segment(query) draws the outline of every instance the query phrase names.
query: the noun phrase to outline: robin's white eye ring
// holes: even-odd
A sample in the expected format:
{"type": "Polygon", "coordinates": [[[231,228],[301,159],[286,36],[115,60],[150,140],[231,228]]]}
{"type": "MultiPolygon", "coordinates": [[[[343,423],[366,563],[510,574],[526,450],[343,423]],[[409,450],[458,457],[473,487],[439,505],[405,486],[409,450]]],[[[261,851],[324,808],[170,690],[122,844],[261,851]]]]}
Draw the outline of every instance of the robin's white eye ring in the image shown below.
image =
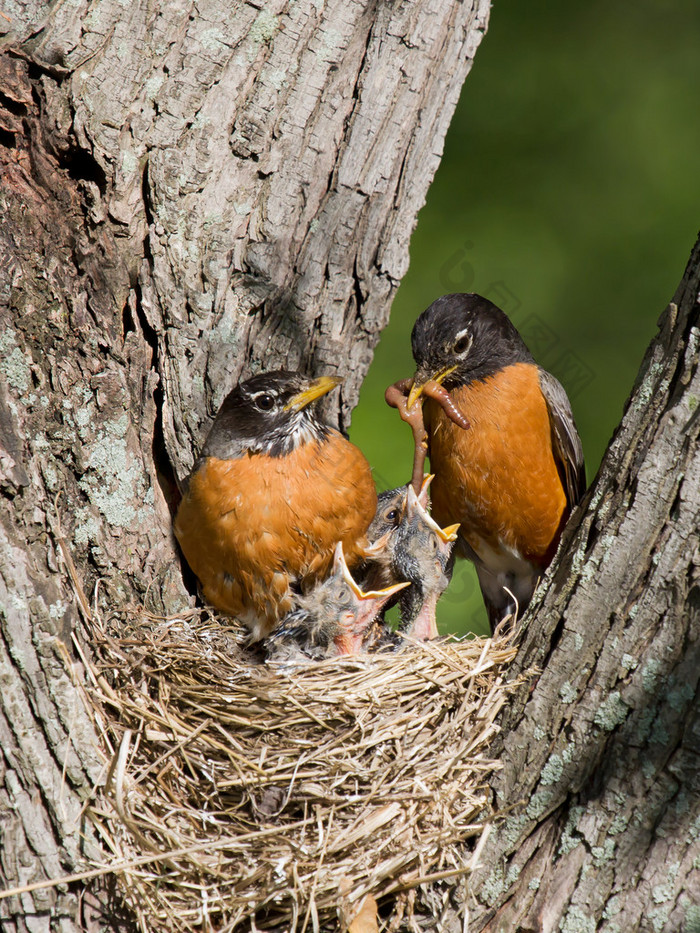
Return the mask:
{"type": "Polygon", "coordinates": [[[460,355],[465,352],[470,348],[472,342],[470,336],[464,335],[458,339],[455,343],[453,347],[454,352],[460,355]]]}
{"type": "Polygon", "coordinates": [[[262,411],[270,411],[274,406],[274,400],[273,396],[266,393],[264,393],[255,397],[254,401],[257,408],[262,411]]]}

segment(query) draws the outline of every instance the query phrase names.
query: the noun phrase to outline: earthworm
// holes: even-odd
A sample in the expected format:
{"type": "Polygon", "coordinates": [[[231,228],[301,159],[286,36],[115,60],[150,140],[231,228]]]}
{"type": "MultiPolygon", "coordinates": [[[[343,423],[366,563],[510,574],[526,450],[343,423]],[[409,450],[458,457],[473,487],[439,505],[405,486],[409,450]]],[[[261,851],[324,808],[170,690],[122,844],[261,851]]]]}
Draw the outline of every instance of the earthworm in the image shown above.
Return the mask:
{"type": "Polygon", "coordinates": [[[428,380],[423,386],[423,393],[439,403],[449,418],[460,427],[464,429],[469,429],[470,425],[467,419],[459,409],[447,390],[441,385],[432,380],[428,380]]]}
{"type": "MultiPolygon", "coordinates": [[[[407,397],[414,381],[410,379],[403,379],[389,386],[385,393],[385,401],[392,407],[397,408],[401,417],[412,429],[414,440],[414,460],[411,484],[419,495],[423,480],[424,465],[427,453],[428,443],[427,433],[424,426],[421,404],[415,405],[411,411],[407,407],[407,397]]],[[[458,408],[446,389],[434,380],[427,380],[423,386],[423,393],[437,402],[453,422],[463,429],[470,428],[469,422],[458,408]]]]}
{"type": "Polygon", "coordinates": [[[407,396],[413,380],[404,379],[388,387],[385,392],[385,399],[388,405],[397,409],[401,417],[411,428],[414,441],[414,459],[411,483],[417,495],[420,493],[423,480],[424,465],[427,453],[427,433],[424,426],[421,404],[417,404],[409,411],[407,404],[407,396]]]}

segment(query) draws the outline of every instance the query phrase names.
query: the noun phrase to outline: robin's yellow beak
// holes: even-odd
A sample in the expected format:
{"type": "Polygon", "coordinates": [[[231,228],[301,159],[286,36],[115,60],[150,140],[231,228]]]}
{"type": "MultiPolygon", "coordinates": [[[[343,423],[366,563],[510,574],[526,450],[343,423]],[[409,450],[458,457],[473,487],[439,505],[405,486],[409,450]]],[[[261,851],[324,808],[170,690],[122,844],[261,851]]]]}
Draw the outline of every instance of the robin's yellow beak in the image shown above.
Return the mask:
{"type": "Polygon", "coordinates": [[[285,406],[283,410],[287,411],[292,410],[299,411],[306,407],[317,399],[326,394],[343,382],[342,378],[331,376],[321,376],[316,379],[305,389],[293,396],[285,406]]]}
{"type": "Polygon", "coordinates": [[[414,381],[408,396],[407,403],[407,407],[411,408],[423,392],[423,388],[428,381],[432,381],[440,385],[446,377],[457,369],[457,364],[444,368],[436,373],[426,377],[423,373],[418,372],[414,377],[414,381]]]}

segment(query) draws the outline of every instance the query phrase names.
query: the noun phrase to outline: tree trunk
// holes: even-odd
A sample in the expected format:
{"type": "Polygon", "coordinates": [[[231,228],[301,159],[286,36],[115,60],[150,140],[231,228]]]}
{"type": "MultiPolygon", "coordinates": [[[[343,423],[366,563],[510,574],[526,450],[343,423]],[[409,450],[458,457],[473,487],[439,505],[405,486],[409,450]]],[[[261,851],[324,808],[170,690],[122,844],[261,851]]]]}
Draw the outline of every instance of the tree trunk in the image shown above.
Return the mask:
{"type": "MultiPolygon", "coordinates": [[[[0,61],[0,309],[0,598],[3,608],[0,630],[0,887],[11,887],[72,872],[97,852],[80,804],[104,775],[96,735],[65,663],[78,610],[72,597],[71,553],[88,598],[101,612],[143,601],[161,613],[179,610],[189,601],[170,527],[172,501],[217,406],[241,375],[279,366],[344,375],[345,385],[325,413],[345,426],[407,262],[409,237],[440,157],[444,136],[488,16],[488,0],[381,3],[376,0],[303,0],[265,3],[80,1],[50,3],[15,3],[0,18],[6,36],[0,61]]],[[[62,887],[0,901],[2,930],[72,930],[91,926],[82,889],[62,887]]]]}
{"type": "Polygon", "coordinates": [[[496,805],[508,813],[486,843],[480,870],[472,880],[471,933],[521,930],[542,933],[700,932],[700,537],[700,374],[700,243],[696,245],[678,293],[660,320],[660,332],[649,348],[627,408],[592,488],[568,528],[561,555],[529,616],[512,675],[534,666],[542,671],[535,687],[510,706],[502,722],[502,737],[494,751],[505,767],[494,782],[496,805]]]}
{"type": "MultiPolygon", "coordinates": [[[[224,17],[219,4],[85,2],[45,4],[15,4],[0,68],[0,308],[0,604],[4,608],[0,628],[0,885],[10,887],[72,872],[98,852],[80,805],[104,774],[96,735],[66,663],[77,613],[71,582],[71,553],[90,601],[102,612],[145,599],[153,610],[176,611],[189,600],[170,531],[169,503],[220,400],[240,375],[280,365],[346,375],[343,394],[328,413],[345,425],[407,259],[408,239],[438,161],[447,126],[487,18],[487,2],[385,4],[370,0],[232,5],[224,17]]],[[[698,399],[700,249],[696,248],[676,301],[665,314],[623,420],[587,500],[569,525],[564,548],[528,618],[513,674],[537,664],[542,676],[507,712],[498,748],[505,769],[494,780],[495,803],[507,812],[486,845],[468,904],[471,931],[691,931],[700,929],[698,654],[700,610],[698,399]]],[[[70,930],[98,925],[81,888],[62,887],[0,901],[3,931],[70,930]]]]}

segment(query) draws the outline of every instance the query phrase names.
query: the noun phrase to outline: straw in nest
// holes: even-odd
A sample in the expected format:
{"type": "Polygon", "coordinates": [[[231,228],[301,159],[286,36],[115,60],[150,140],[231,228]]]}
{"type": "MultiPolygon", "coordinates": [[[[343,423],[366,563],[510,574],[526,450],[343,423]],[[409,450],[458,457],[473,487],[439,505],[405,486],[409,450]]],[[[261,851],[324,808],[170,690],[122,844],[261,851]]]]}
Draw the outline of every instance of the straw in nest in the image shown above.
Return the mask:
{"type": "Polygon", "coordinates": [[[506,639],[407,644],[397,651],[337,660],[281,665],[263,664],[241,649],[242,633],[202,612],[188,618],[155,623],[141,615],[119,623],[120,638],[112,638],[95,622],[89,635],[95,653],[88,663],[93,685],[87,695],[110,762],[107,782],[91,813],[115,861],[104,870],[118,871],[124,893],[144,931],[236,930],[377,929],[377,905],[382,929],[396,929],[411,916],[409,891],[471,871],[489,818],[487,778],[497,764],[484,756],[496,729],[494,719],[509,693],[501,674],[515,651],[506,639]]]}

